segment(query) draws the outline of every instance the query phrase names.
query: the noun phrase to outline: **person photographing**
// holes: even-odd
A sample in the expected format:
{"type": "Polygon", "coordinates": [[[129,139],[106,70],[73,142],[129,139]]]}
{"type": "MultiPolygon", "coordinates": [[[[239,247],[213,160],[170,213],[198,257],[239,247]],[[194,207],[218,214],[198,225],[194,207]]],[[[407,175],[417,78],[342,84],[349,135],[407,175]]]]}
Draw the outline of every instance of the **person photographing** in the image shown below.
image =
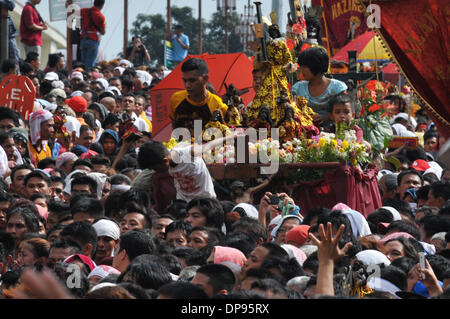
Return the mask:
{"type": "Polygon", "coordinates": [[[127,49],[126,56],[127,56],[127,60],[131,61],[133,63],[134,67],[138,67],[147,64],[151,61],[151,57],[146,47],[143,43],[141,38],[142,37],[136,36],[132,38],[133,44],[133,45],[127,49]]]}

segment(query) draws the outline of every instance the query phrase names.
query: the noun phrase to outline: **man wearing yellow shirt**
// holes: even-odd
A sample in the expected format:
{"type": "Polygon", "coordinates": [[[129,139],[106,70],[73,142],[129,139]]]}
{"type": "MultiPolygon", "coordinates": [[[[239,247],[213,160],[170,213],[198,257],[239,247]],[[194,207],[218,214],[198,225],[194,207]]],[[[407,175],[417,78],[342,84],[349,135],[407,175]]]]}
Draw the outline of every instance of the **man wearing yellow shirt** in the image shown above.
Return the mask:
{"type": "Polygon", "coordinates": [[[147,118],[145,111],[146,107],[146,99],[144,96],[140,95],[136,95],[135,98],[135,108],[134,112],[138,117],[143,119],[147,125],[149,133],[150,132],[151,134],[152,130],[152,125],[151,121],[147,118]]]}
{"type": "Polygon", "coordinates": [[[42,160],[48,157],[52,157],[51,149],[47,144],[47,142],[54,133],[54,124],[53,114],[46,110],[38,110],[30,115],[30,121],[29,119],[30,129],[30,136],[29,149],[31,154],[33,164],[37,167],[37,164],[42,160]]]}
{"type": "Polygon", "coordinates": [[[214,111],[219,110],[224,118],[228,107],[223,102],[220,97],[210,92],[206,89],[209,79],[209,70],[205,61],[197,58],[193,58],[184,62],[181,69],[185,90],[177,92],[172,95],[170,102],[170,117],[172,121],[173,128],[183,127],[193,130],[194,120],[201,120],[203,129],[208,122],[209,122],[214,111]]]}

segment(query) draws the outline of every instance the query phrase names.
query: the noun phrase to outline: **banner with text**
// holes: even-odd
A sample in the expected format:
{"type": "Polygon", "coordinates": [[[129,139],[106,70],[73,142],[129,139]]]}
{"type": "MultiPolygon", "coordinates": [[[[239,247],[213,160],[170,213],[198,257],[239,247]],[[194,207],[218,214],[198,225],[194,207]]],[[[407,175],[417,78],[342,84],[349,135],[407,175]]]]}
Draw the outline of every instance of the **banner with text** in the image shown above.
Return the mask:
{"type": "Polygon", "coordinates": [[[331,56],[335,55],[343,46],[358,36],[367,31],[367,27],[365,13],[363,6],[359,5],[359,0],[312,0],[312,6],[322,6],[324,11],[321,22],[322,28],[322,37],[326,37],[330,45],[331,56]]]}

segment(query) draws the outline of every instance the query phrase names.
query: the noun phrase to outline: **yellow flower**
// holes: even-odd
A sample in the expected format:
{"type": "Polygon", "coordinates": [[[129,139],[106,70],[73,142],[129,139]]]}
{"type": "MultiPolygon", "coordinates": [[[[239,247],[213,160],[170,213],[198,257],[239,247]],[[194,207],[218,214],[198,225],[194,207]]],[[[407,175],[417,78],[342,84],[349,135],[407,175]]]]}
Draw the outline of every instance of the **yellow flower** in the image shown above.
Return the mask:
{"type": "Polygon", "coordinates": [[[345,151],[346,150],[342,147],[340,147],[339,150],[339,152],[344,153],[345,151]]]}
{"type": "Polygon", "coordinates": [[[320,147],[324,147],[325,146],[327,142],[325,138],[321,138],[319,141],[319,143],[320,147]]]}
{"type": "Polygon", "coordinates": [[[332,141],[331,139],[331,144],[332,144],[334,148],[336,148],[338,144],[336,140],[334,138],[332,141]]]}
{"type": "Polygon", "coordinates": [[[349,145],[349,143],[345,140],[344,140],[341,145],[341,146],[344,150],[348,149],[349,145]]]}
{"type": "Polygon", "coordinates": [[[357,159],[356,158],[352,158],[350,161],[350,162],[352,166],[356,166],[357,164],[357,159]]]}

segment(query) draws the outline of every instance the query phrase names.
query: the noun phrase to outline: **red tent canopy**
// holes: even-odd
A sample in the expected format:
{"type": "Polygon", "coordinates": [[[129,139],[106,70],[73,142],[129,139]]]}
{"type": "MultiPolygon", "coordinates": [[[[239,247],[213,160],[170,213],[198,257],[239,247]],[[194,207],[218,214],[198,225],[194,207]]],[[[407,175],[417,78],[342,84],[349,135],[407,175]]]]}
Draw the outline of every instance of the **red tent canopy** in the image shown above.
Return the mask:
{"type": "MultiPolygon", "coordinates": [[[[232,84],[240,91],[247,89],[251,90],[241,96],[246,106],[254,97],[252,73],[253,67],[252,61],[243,53],[222,54],[212,55],[206,53],[202,55],[188,55],[184,61],[190,58],[201,58],[207,62],[209,69],[209,81],[216,90],[219,96],[223,96],[226,92],[225,84],[228,85],[232,84]]],[[[171,132],[171,122],[169,117],[170,107],[170,98],[176,92],[184,89],[184,85],[182,81],[181,69],[182,61],[172,72],[151,90],[153,139],[161,141],[166,141],[170,138],[171,132]]]]}
{"type": "Polygon", "coordinates": [[[382,68],[383,78],[383,80],[388,81],[392,83],[397,83],[399,79],[400,74],[399,73],[398,67],[394,64],[396,63],[391,62],[382,68]]]}
{"type": "Polygon", "coordinates": [[[348,43],[338,51],[338,53],[331,58],[331,62],[343,62],[348,64],[348,51],[357,51],[357,62],[364,62],[380,60],[388,60],[389,56],[387,52],[384,48],[381,41],[378,37],[375,37],[375,33],[372,31],[367,31],[348,43]]]}

